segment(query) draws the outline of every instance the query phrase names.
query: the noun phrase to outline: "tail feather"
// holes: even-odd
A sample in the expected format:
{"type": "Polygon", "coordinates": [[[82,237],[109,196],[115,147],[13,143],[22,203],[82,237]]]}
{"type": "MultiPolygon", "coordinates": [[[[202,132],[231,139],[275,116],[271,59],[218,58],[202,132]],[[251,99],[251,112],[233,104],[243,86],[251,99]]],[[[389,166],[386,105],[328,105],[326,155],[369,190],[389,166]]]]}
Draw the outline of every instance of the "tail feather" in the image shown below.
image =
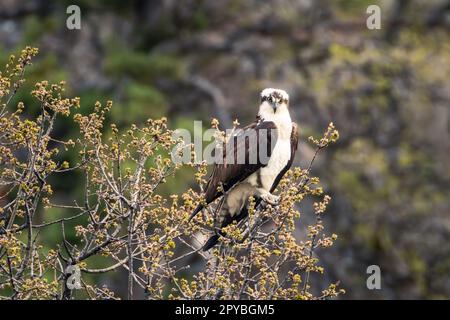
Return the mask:
{"type": "Polygon", "coordinates": [[[193,211],[188,220],[189,223],[193,218],[194,218],[196,214],[200,212],[203,208],[203,206],[202,205],[198,205],[194,211],[193,211]]]}
{"type": "MultiPolygon", "coordinates": [[[[231,223],[234,220],[238,222],[248,216],[248,209],[244,207],[241,211],[237,216],[232,217],[228,215],[224,220],[222,223],[221,228],[225,227],[231,223]]],[[[215,234],[209,238],[202,248],[203,251],[207,251],[217,244],[219,239],[219,234],[224,235],[221,231],[217,234],[215,234]]],[[[259,204],[258,200],[256,204],[259,204]]]]}
{"type": "Polygon", "coordinates": [[[215,234],[216,235],[211,236],[208,240],[204,245],[202,248],[203,251],[207,251],[217,244],[219,239],[219,235],[215,234]]]}

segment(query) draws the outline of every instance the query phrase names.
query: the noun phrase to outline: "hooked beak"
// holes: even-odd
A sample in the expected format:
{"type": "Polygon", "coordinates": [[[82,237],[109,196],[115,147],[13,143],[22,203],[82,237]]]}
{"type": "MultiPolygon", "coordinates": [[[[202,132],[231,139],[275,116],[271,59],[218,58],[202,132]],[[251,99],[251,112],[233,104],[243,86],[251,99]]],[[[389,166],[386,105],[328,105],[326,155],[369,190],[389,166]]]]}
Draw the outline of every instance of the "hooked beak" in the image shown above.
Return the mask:
{"type": "Polygon", "coordinates": [[[278,107],[278,100],[277,102],[276,100],[271,103],[272,105],[272,109],[273,107],[274,113],[275,113],[278,107]]]}

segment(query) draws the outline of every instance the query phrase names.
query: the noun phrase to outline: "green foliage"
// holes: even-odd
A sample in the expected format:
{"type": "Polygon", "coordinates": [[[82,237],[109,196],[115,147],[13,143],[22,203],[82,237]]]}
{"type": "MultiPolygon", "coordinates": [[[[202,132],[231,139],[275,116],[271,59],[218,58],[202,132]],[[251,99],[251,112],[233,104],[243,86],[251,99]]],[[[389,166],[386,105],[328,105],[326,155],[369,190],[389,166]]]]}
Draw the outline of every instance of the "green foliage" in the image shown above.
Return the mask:
{"type": "Polygon", "coordinates": [[[125,102],[121,107],[120,105],[115,108],[112,113],[113,118],[119,123],[126,124],[131,123],[139,119],[154,118],[159,118],[166,115],[168,107],[164,95],[153,87],[135,83],[128,86],[124,95],[125,102]]]}
{"type": "MultiPolygon", "coordinates": [[[[448,277],[450,273],[448,220],[450,189],[448,116],[450,65],[450,41],[448,22],[444,19],[431,29],[428,19],[435,14],[444,16],[445,1],[402,1],[401,24],[394,10],[400,2],[390,1],[272,1],[262,4],[257,1],[188,1],[181,6],[162,2],[122,1],[79,1],[82,11],[82,32],[63,29],[65,8],[73,2],[65,0],[38,12],[34,12],[14,21],[12,33],[1,33],[0,60],[3,66],[8,60],[10,51],[17,51],[29,43],[40,47],[41,53],[35,65],[28,69],[22,88],[12,99],[13,107],[21,100],[26,107],[25,117],[33,120],[40,112],[39,104],[28,95],[36,82],[46,78],[55,83],[67,78],[66,94],[79,96],[83,102],[79,112],[88,115],[96,101],[115,100],[111,116],[105,119],[105,128],[114,122],[124,131],[133,123],[144,125],[146,118],[166,116],[171,128],[191,128],[193,119],[208,120],[219,113],[210,94],[186,82],[186,76],[200,76],[209,81],[225,98],[224,110],[233,118],[238,116],[245,123],[254,119],[257,102],[256,93],[265,87],[284,87],[291,95],[291,111],[301,130],[300,154],[296,161],[302,164],[314,153],[304,142],[309,135],[318,135],[324,125],[332,119],[340,129],[340,143],[323,153],[314,169],[333,193],[333,202],[325,221],[341,238],[333,249],[319,255],[333,280],[335,275],[347,289],[347,298],[386,298],[385,293],[394,298],[449,298],[448,277]],[[389,277],[381,292],[367,291],[364,286],[366,274],[362,271],[369,262],[379,264],[385,277],[389,277]],[[382,12],[382,30],[370,31],[365,26],[366,8],[372,4],[380,5],[382,12]],[[344,255],[351,257],[345,265],[335,263],[344,255]],[[71,54],[81,48],[86,60],[71,54]],[[92,68],[87,75],[80,67],[86,64],[92,68]]],[[[73,172],[49,177],[57,199],[63,201],[69,194],[82,201],[84,176],[73,172]]],[[[195,185],[195,168],[181,168],[158,189],[165,198],[174,193],[178,194],[195,185]]],[[[78,131],[71,118],[60,118],[55,123],[54,137],[60,140],[77,135],[78,131]]],[[[58,227],[51,226],[42,238],[47,253],[52,243],[61,241],[58,227]]],[[[58,162],[77,163],[79,149],[71,148],[55,156],[58,162]]],[[[48,209],[46,218],[69,217],[70,211],[62,209],[48,209]]],[[[68,222],[67,239],[77,244],[73,225],[68,222]]],[[[105,266],[96,260],[88,263],[93,268],[105,266]]],[[[302,213],[309,214],[309,206],[301,206],[302,213]]],[[[14,2],[10,6],[20,8],[25,4],[14,2]]],[[[111,138],[111,133],[105,132],[105,139],[111,138]]]]}
{"type": "Polygon", "coordinates": [[[117,51],[105,61],[105,67],[107,72],[116,77],[123,77],[124,75],[128,75],[138,80],[148,82],[154,81],[159,77],[174,78],[178,78],[182,76],[183,72],[182,68],[178,60],[174,57],[166,55],[158,55],[160,54],[149,55],[137,52],[121,51],[117,51]]]}
{"type": "MultiPolygon", "coordinates": [[[[93,111],[87,114],[75,113],[72,119],[79,129],[71,139],[57,140],[53,134],[60,117],[68,117],[81,108],[80,98],[66,98],[64,81],[57,83],[37,82],[30,94],[39,104],[38,116],[24,117],[25,104],[21,102],[12,108],[13,97],[23,88],[25,71],[38,50],[27,46],[16,59],[13,55],[0,77],[0,183],[5,189],[0,210],[0,299],[69,299],[73,298],[100,299],[135,298],[136,291],[150,299],[328,299],[346,292],[333,283],[313,291],[312,275],[323,275],[324,269],[314,255],[315,250],[330,248],[338,236],[325,234],[322,218],[332,198],[325,194],[318,178],[310,176],[313,160],[306,169],[293,168],[279,184],[280,204],[275,207],[264,203],[257,206],[253,196],[248,199],[248,221],[223,227],[219,245],[208,255],[197,248],[199,241],[215,229],[214,215],[207,213],[196,216],[193,222],[188,218],[191,212],[203,199],[204,195],[189,189],[179,193],[166,189],[168,196],[161,193],[169,178],[179,178],[174,174],[184,165],[172,161],[170,154],[178,144],[167,124],[167,118],[148,119],[144,125],[132,125],[126,130],[120,130],[114,122],[107,125],[106,119],[112,108],[112,102],[94,104],[93,111]],[[315,222],[307,226],[306,239],[299,241],[295,238],[296,222],[301,216],[295,205],[308,198],[313,199],[315,222]],[[55,197],[51,176],[62,175],[71,183],[81,176],[81,198],[74,194],[55,197]],[[109,289],[98,275],[121,269],[127,281],[126,297],[109,289]],[[72,275],[72,267],[88,276],[79,279],[79,292],[69,285],[72,275]],[[193,268],[182,259],[197,255],[206,262],[198,271],[193,268]],[[73,164],[63,158],[67,149],[75,149],[79,154],[73,164]],[[269,225],[273,230],[268,231],[263,227],[269,225]]],[[[162,95],[143,86],[129,87],[128,100],[139,104],[164,102],[162,95]]],[[[315,156],[322,150],[338,140],[339,134],[331,122],[321,138],[309,137],[316,148],[315,156]]],[[[196,164],[188,162],[197,183],[204,190],[207,163],[196,164]]],[[[212,122],[217,131],[218,121],[214,118],[212,122]]],[[[116,277],[111,275],[108,282],[116,277]]]]}

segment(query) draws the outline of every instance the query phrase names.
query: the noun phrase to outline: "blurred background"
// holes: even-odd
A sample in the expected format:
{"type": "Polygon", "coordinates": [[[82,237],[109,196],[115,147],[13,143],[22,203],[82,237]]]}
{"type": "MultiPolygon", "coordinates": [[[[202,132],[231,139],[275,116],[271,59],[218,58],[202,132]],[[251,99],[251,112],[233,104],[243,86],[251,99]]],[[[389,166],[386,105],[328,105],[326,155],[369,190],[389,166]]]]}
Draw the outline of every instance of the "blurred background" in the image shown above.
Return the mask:
{"type": "MultiPolygon", "coordinates": [[[[308,135],[320,135],[330,121],[334,122],[341,135],[339,142],[325,151],[314,164],[313,174],[320,177],[325,190],[334,199],[325,217],[326,230],[339,236],[335,246],[318,254],[326,271],[324,282],[338,281],[347,292],[341,299],[423,299],[450,298],[450,1],[377,0],[275,0],[271,1],[241,0],[203,1],[199,0],[109,1],[96,0],[76,1],[0,0],[0,62],[5,62],[9,55],[28,45],[39,47],[40,54],[26,75],[26,86],[17,97],[16,101],[24,101],[30,114],[38,109],[28,93],[37,80],[68,81],[68,95],[81,97],[82,112],[89,113],[95,101],[114,100],[114,105],[110,121],[126,126],[149,118],[168,116],[170,128],[193,128],[193,120],[204,120],[206,128],[212,116],[218,118],[224,129],[237,117],[243,125],[253,120],[256,114],[260,91],[266,87],[283,88],[289,92],[292,116],[301,128],[301,140],[296,164],[305,168],[314,151],[307,141],[308,135]],[[81,9],[81,30],[66,29],[66,7],[76,3],[81,9]],[[368,290],[366,268],[373,264],[381,266],[382,290],[368,290]],[[381,30],[370,30],[366,27],[367,7],[373,3],[381,7],[381,30]]],[[[59,204],[81,195],[81,178],[60,176],[53,181],[59,204]]],[[[161,191],[175,194],[194,186],[192,171],[184,170],[161,191]]],[[[59,136],[69,138],[76,136],[76,128],[70,120],[64,120],[57,129],[59,136]]],[[[117,275],[105,275],[105,280],[113,290],[125,285],[117,275]]],[[[306,224],[312,215],[309,203],[302,203],[300,224],[306,224]]],[[[51,247],[57,234],[45,234],[47,246],[51,247]]],[[[66,212],[52,212],[62,216],[66,212]]],[[[70,156],[76,162],[74,151],[70,156]]]]}

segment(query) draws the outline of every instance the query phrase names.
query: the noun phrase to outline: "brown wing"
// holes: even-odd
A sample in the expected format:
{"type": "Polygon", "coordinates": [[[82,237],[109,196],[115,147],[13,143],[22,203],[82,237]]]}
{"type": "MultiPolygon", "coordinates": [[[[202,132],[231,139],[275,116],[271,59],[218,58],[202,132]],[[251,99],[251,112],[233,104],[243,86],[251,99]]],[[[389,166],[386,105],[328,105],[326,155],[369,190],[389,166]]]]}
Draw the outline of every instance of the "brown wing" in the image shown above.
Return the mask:
{"type": "Polygon", "coordinates": [[[298,125],[295,123],[292,124],[291,141],[291,156],[287,164],[279,174],[276,178],[270,190],[271,193],[275,190],[285,173],[289,170],[293,163],[298,146],[298,125]]]}
{"type": "MultiPolygon", "coordinates": [[[[209,204],[229,190],[237,183],[244,180],[260,168],[266,166],[273,150],[276,144],[277,136],[276,126],[273,122],[267,121],[254,123],[240,131],[239,133],[230,138],[229,142],[225,144],[223,153],[223,163],[215,164],[211,175],[206,187],[205,196],[206,203],[209,204]],[[267,158],[262,157],[267,154],[267,158]]],[[[189,219],[192,219],[197,213],[203,209],[203,205],[199,205],[194,211],[189,219]]]]}

